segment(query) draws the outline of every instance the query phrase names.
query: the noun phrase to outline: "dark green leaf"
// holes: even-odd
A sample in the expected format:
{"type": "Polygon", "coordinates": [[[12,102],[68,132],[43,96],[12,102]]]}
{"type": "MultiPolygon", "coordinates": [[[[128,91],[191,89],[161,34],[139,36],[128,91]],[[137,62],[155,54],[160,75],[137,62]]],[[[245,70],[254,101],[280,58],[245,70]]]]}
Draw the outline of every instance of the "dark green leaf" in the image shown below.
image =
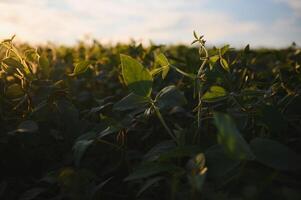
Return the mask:
{"type": "Polygon", "coordinates": [[[205,154],[206,158],[206,162],[209,170],[208,171],[208,175],[213,178],[221,179],[226,177],[230,172],[237,168],[237,167],[240,163],[240,161],[229,158],[229,157],[226,153],[222,145],[215,145],[206,150],[205,154]]]}
{"type": "Polygon", "coordinates": [[[257,160],[261,163],[272,168],[280,170],[296,170],[301,169],[301,157],[298,155],[292,150],[286,146],[272,140],[260,138],[256,138],[251,141],[250,145],[255,155],[257,160]]]}
{"type": "Polygon", "coordinates": [[[155,101],[158,103],[158,107],[162,109],[168,109],[177,106],[181,106],[186,104],[187,102],[186,98],[185,97],[182,92],[179,91],[175,86],[171,85],[164,88],[157,94],[156,99],[155,101]]]}
{"type": "Polygon", "coordinates": [[[116,110],[123,111],[130,110],[138,108],[145,107],[149,102],[148,98],[144,97],[145,96],[140,96],[133,93],[132,93],[125,97],[115,104],[114,105],[113,109],[116,110]]]}
{"type": "Polygon", "coordinates": [[[80,166],[80,162],[89,146],[91,146],[92,143],[93,145],[93,140],[81,140],[79,141],[78,141],[74,144],[73,148],[74,154],[74,158],[75,164],[78,168],[80,166]]]}

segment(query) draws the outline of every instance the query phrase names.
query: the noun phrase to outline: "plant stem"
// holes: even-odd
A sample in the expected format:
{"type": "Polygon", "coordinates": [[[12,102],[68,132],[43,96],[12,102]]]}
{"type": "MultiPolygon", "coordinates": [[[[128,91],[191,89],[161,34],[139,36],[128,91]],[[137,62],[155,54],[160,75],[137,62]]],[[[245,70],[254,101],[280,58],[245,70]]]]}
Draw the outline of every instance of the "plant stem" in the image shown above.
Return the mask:
{"type": "Polygon", "coordinates": [[[165,121],[162,115],[161,114],[161,113],[158,107],[152,102],[151,104],[155,111],[157,116],[159,119],[161,123],[168,133],[172,139],[178,143],[177,140],[177,139],[174,135],[173,133],[168,126],[165,121]]]}
{"type": "Polygon", "coordinates": [[[208,53],[208,52],[205,47],[204,44],[203,45],[200,41],[201,46],[200,49],[205,52],[205,58],[202,63],[198,71],[197,76],[197,80],[198,96],[198,102],[197,119],[198,129],[200,128],[201,124],[201,119],[200,121],[201,115],[201,111],[202,103],[202,99],[201,101],[202,94],[201,90],[199,86],[200,86],[200,79],[203,72],[203,70],[207,61],[209,56],[208,53]]]}

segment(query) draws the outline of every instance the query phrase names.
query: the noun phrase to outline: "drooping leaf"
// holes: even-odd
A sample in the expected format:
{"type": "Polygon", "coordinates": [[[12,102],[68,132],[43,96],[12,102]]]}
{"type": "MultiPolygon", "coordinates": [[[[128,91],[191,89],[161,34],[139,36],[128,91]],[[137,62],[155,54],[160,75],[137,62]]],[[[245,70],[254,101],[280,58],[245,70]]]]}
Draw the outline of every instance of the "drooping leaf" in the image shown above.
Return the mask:
{"type": "Polygon", "coordinates": [[[218,132],[217,139],[219,144],[223,145],[224,148],[230,157],[241,160],[247,159],[248,160],[253,160],[254,156],[248,144],[243,137],[239,132],[235,125],[235,124],[230,116],[226,114],[214,112],[214,122],[218,130],[218,132]]]}
{"type": "Polygon", "coordinates": [[[122,73],[125,84],[129,87],[130,91],[131,91],[137,95],[144,96],[150,96],[152,88],[152,83],[153,79],[149,71],[145,68],[137,61],[129,56],[125,55],[121,55],[120,57],[121,59],[122,73]]]}
{"type": "Polygon", "coordinates": [[[132,93],[125,97],[115,104],[114,105],[113,109],[116,110],[123,111],[130,110],[138,108],[145,107],[149,102],[148,98],[144,97],[145,96],[140,96],[133,93],[132,93]]]}
{"type": "Polygon", "coordinates": [[[275,141],[269,139],[257,138],[256,138],[251,141],[250,145],[256,157],[256,160],[265,165],[272,168],[279,170],[296,170],[301,169],[301,157],[292,150],[286,146],[275,141]]]}
{"type": "Polygon", "coordinates": [[[185,97],[182,92],[179,91],[175,86],[171,85],[164,88],[157,94],[156,99],[155,101],[158,103],[158,107],[162,109],[169,109],[176,106],[181,106],[186,104],[187,102],[186,98],[185,97]]]}
{"type": "Polygon", "coordinates": [[[202,96],[202,100],[210,102],[213,102],[219,100],[227,95],[227,93],[223,87],[219,86],[211,86],[207,92],[202,96]]]}
{"type": "Polygon", "coordinates": [[[88,69],[91,64],[91,62],[89,61],[82,61],[76,64],[75,65],[74,69],[72,74],[69,74],[69,76],[76,76],[85,72],[86,72],[87,68],[88,69]]]}

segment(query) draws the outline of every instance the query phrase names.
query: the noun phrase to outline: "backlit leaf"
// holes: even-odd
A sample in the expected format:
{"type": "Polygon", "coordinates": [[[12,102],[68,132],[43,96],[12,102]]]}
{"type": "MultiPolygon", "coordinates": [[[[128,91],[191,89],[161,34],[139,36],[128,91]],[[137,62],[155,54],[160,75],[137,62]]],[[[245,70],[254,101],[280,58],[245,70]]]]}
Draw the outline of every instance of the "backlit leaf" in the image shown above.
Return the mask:
{"type": "Polygon", "coordinates": [[[125,55],[121,55],[120,58],[121,56],[122,73],[125,84],[129,87],[130,91],[131,91],[137,95],[144,96],[150,96],[152,88],[152,82],[153,80],[151,75],[149,71],[145,68],[137,61],[129,56],[125,55]]]}
{"type": "Polygon", "coordinates": [[[254,156],[248,144],[239,132],[235,125],[235,124],[230,116],[226,114],[214,112],[214,122],[218,130],[218,133],[217,137],[218,143],[222,145],[230,157],[241,160],[245,159],[249,160],[253,160],[254,156]]]}
{"type": "Polygon", "coordinates": [[[69,76],[74,76],[84,73],[88,68],[91,64],[91,62],[89,61],[82,61],[78,63],[75,65],[75,66],[72,74],[69,74],[69,76]]]}
{"type": "Polygon", "coordinates": [[[221,98],[226,96],[227,94],[227,93],[223,87],[219,86],[211,86],[207,92],[202,96],[202,100],[209,101],[207,102],[215,101],[221,98]]]}

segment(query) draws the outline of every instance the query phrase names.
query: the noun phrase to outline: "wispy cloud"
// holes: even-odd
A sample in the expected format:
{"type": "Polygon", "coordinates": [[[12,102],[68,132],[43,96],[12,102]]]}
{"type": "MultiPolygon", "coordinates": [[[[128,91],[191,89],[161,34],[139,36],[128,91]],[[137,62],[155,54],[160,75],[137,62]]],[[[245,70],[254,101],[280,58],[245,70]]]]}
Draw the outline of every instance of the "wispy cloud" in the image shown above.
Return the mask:
{"type": "MultiPolygon", "coordinates": [[[[243,43],[249,43],[256,45],[280,46],[279,44],[275,44],[274,39],[282,40],[281,45],[286,45],[292,36],[288,34],[271,33],[273,40],[266,37],[267,33],[267,27],[263,26],[259,21],[250,21],[241,20],[230,13],[218,11],[213,9],[206,9],[206,5],[210,2],[207,0],[192,0],[188,1],[182,0],[154,0],[150,1],[134,0],[114,0],[110,1],[102,0],[38,0],[0,0],[0,38],[8,37],[13,34],[17,34],[17,37],[22,40],[37,43],[42,43],[46,41],[50,41],[71,44],[82,37],[84,35],[88,34],[102,41],[127,41],[131,38],[145,42],[151,39],[156,42],[165,43],[178,42],[189,43],[192,39],[191,34],[194,29],[206,36],[207,40],[214,44],[219,44],[227,42],[239,46],[243,43]],[[265,37],[258,37],[262,35],[265,37]]],[[[282,24],[276,21],[274,26],[270,25],[270,30],[276,30],[282,24]]],[[[295,22],[285,23],[284,21],[285,26],[295,26],[295,22]]],[[[295,31],[294,36],[299,32],[300,28],[295,31]]],[[[215,2],[218,6],[218,1],[214,0],[210,3],[215,2]]],[[[229,0],[229,3],[234,2],[237,0],[229,0]]]]}

